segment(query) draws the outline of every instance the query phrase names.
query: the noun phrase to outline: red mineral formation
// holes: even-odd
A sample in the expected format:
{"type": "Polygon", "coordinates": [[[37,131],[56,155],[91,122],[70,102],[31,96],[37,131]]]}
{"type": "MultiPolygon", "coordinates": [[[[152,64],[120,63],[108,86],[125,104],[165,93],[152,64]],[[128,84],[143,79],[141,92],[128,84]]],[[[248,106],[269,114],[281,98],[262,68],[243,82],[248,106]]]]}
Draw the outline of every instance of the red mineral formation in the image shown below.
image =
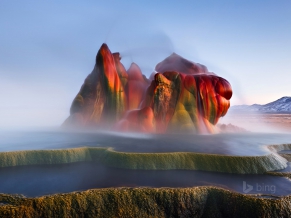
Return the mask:
{"type": "Polygon", "coordinates": [[[145,94],[145,92],[149,84],[149,83],[146,78],[144,78],[140,69],[135,63],[132,63],[130,67],[127,72],[128,72],[128,82],[126,88],[128,99],[128,109],[130,110],[138,108],[145,94]]]}
{"type": "Polygon", "coordinates": [[[95,67],[85,80],[79,92],[75,98],[71,106],[69,118],[64,122],[63,126],[76,126],[95,127],[102,123],[102,126],[110,125],[120,120],[121,117],[127,109],[127,102],[123,84],[126,83],[127,78],[127,74],[123,66],[120,62],[119,54],[117,53],[113,55],[106,44],[103,44],[97,54],[95,67]]]}
{"type": "Polygon", "coordinates": [[[169,71],[174,71],[186,74],[207,74],[209,73],[207,68],[203,65],[189,61],[188,60],[183,58],[175,53],[174,53],[168,57],[161,62],[156,65],[156,71],[162,73],[169,71]]]}
{"type": "Polygon", "coordinates": [[[137,132],[154,133],[155,131],[154,115],[153,111],[151,107],[144,107],[141,109],[137,109],[129,111],[126,113],[125,117],[114,126],[114,130],[128,131],[137,132]]]}
{"type": "Polygon", "coordinates": [[[127,71],[121,63],[119,53],[111,53],[106,44],[103,44],[97,54],[95,67],[90,75],[86,79],[80,91],[74,100],[71,107],[71,114],[64,124],[66,126],[99,126],[106,127],[113,126],[114,130],[125,131],[152,132],[162,133],[172,132],[209,133],[213,132],[214,126],[220,117],[225,115],[229,107],[229,101],[232,95],[232,90],[230,84],[224,79],[214,74],[209,72],[205,66],[189,61],[174,53],[156,66],[156,74],[152,74],[149,81],[142,73],[139,67],[134,62],[127,71]]]}
{"type": "MultiPolygon", "coordinates": [[[[168,132],[210,133],[214,131],[214,126],[220,117],[225,115],[230,105],[229,100],[232,95],[232,90],[230,84],[224,79],[209,72],[205,66],[191,62],[183,58],[176,54],[173,54],[167,58],[156,66],[156,71],[159,72],[152,76],[153,80],[148,88],[145,96],[140,108],[148,107],[152,108],[154,115],[155,131],[161,133],[168,132]]],[[[129,124],[118,130],[130,130],[135,129],[129,125],[136,123],[129,117],[125,117],[129,124]]]]}

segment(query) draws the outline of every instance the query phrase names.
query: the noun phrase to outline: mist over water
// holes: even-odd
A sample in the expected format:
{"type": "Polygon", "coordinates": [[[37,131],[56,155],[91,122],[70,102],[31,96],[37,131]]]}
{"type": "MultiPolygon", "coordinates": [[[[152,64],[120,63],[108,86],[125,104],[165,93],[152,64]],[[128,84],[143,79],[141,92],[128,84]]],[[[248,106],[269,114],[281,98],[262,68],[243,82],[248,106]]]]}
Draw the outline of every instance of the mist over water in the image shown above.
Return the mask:
{"type": "Polygon", "coordinates": [[[91,147],[112,147],[115,151],[134,152],[192,152],[216,154],[236,155],[243,156],[253,156],[267,154],[271,152],[265,147],[266,145],[290,143],[291,139],[291,135],[287,134],[272,134],[256,133],[234,134],[193,135],[187,134],[150,134],[128,133],[119,133],[109,131],[91,132],[73,132],[56,130],[54,131],[4,131],[0,132],[0,151],[38,150],[45,149],[60,149],[82,147],[86,146],[91,147]]]}

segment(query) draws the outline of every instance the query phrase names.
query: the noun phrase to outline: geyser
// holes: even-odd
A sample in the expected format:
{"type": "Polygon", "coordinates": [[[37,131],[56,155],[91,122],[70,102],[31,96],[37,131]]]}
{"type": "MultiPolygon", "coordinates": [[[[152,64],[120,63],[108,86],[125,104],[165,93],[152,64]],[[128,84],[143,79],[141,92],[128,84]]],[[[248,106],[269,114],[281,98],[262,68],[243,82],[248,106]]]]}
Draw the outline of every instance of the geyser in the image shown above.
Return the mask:
{"type": "Polygon", "coordinates": [[[71,106],[69,118],[64,122],[63,126],[68,127],[85,127],[113,129],[120,131],[129,131],[154,133],[177,132],[202,133],[210,133],[214,131],[214,125],[217,123],[219,118],[225,115],[230,105],[229,101],[232,95],[232,88],[228,81],[208,71],[205,66],[189,61],[174,53],[158,64],[155,69],[157,71],[151,75],[149,79],[144,76],[137,64],[133,63],[127,71],[120,61],[121,59],[119,53],[111,53],[107,45],[103,44],[97,54],[95,67],[85,80],[79,92],[73,101],[71,106]]]}

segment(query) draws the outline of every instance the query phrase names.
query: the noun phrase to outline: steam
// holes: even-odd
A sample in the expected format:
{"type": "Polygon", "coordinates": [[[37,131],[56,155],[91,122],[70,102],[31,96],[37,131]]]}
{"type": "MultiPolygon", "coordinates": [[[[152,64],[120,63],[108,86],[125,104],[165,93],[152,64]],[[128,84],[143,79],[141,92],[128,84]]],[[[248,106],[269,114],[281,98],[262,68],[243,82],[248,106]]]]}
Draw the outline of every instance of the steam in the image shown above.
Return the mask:
{"type": "Polygon", "coordinates": [[[290,126],[286,122],[290,116],[289,114],[272,114],[264,113],[266,114],[261,113],[249,112],[245,112],[241,113],[232,111],[230,110],[225,116],[220,118],[219,123],[224,124],[228,124],[230,123],[237,126],[244,128],[249,131],[256,133],[289,133],[290,131],[290,126]]]}
{"type": "Polygon", "coordinates": [[[133,16],[127,16],[125,15],[118,18],[111,26],[106,37],[105,41],[109,46],[113,52],[118,51],[122,58],[122,62],[127,70],[132,62],[136,63],[141,69],[143,74],[145,74],[148,78],[154,70],[156,64],[175,51],[175,49],[171,39],[166,33],[159,25],[156,21],[149,19],[147,16],[143,17],[138,14],[135,18],[135,22],[139,23],[139,28],[133,28],[130,24],[133,16]]]}

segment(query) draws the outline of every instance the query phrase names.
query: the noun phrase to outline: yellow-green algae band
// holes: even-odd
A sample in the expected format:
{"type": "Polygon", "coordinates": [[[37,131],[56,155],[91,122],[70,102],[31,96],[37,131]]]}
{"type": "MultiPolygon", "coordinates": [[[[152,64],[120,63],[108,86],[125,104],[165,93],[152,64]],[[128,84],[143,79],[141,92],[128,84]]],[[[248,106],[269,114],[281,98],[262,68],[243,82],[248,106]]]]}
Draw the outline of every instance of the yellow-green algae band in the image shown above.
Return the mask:
{"type": "Polygon", "coordinates": [[[171,170],[175,169],[198,170],[245,174],[257,174],[286,168],[287,164],[287,160],[276,153],[272,152],[269,154],[262,156],[234,156],[185,152],[159,153],[139,153],[119,152],[115,151],[111,148],[103,148],[81,147],[82,148],[77,148],[54,150],[36,150],[24,151],[2,152],[0,154],[0,167],[42,164],[61,164],[85,161],[99,161],[107,166],[128,169],[159,170],[171,170]]]}
{"type": "Polygon", "coordinates": [[[116,188],[96,189],[80,192],[76,192],[64,194],[59,194],[34,198],[29,198],[4,194],[0,194],[0,217],[25,217],[29,218],[40,217],[121,217],[196,217],[207,218],[214,217],[218,218],[239,217],[268,217],[272,218],[281,217],[291,217],[291,195],[277,199],[260,198],[237,193],[214,187],[196,187],[194,188],[116,188]]]}

